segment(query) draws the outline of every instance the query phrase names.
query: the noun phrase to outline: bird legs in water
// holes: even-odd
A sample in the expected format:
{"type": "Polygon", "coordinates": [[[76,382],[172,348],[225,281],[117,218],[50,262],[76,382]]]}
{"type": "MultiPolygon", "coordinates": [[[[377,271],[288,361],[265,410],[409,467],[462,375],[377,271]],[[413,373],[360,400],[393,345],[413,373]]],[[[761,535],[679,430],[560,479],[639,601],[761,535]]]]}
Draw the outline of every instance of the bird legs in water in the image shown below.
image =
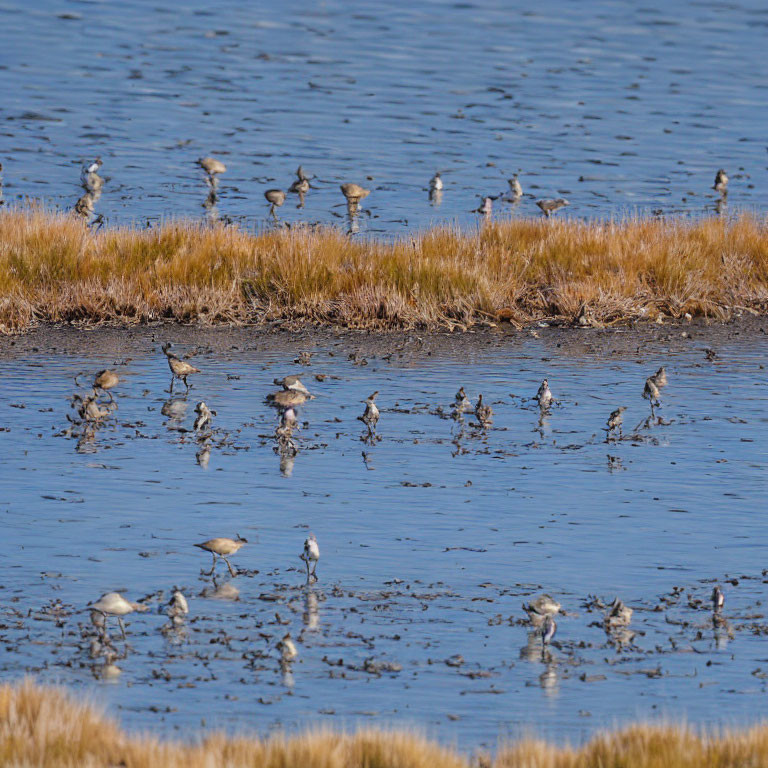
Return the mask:
{"type": "Polygon", "coordinates": [[[234,570],[227,558],[223,555],[219,555],[216,553],[212,553],[213,562],[212,563],[212,567],[209,572],[201,571],[202,575],[213,576],[216,567],[216,563],[217,557],[220,557],[226,564],[229,570],[229,572],[232,578],[236,577],[238,573],[236,570],[234,570]]]}
{"type": "MultiPolygon", "coordinates": [[[[187,377],[184,376],[179,377],[183,382],[186,388],[185,393],[186,394],[190,391],[190,386],[187,381],[187,377]]],[[[172,377],[168,393],[171,394],[173,393],[175,379],[178,377],[174,374],[172,377]]]]}
{"type": "Polygon", "coordinates": [[[302,554],[300,557],[305,563],[307,574],[307,584],[313,583],[318,581],[318,577],[316,576],[317,560],[312,561],[314,564],[310,572],[310,559],[302,554]]]}

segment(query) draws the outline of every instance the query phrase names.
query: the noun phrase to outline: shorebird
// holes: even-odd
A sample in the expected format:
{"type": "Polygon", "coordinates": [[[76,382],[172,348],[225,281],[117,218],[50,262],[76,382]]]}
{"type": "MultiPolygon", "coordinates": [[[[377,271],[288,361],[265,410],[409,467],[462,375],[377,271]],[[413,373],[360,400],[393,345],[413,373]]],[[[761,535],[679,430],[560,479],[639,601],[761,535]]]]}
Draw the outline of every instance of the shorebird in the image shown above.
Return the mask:
{"type": "Polygon", "coordinates": [[[148,607],[140,603],[132,602],[125,599],[117,591],[104,594],[97,602],[87,604],[92,612],[99,612],[105,619],[110,616],[114,616],[118,618],[118,622],[121,630],[123,639],[126,639],[125,628],[122,617],[134,611],[144,612],[148,610],[148,607]]]}
{"type": "Polygon", "coordinates": [[[94,389],[84,396],[76,394],[73,398],[73,406],[79,402],[78,409],[78,414],[81,420],[86,422],[97,423],[109,417],[117,404],[110,403],[103,407],[98,403],[98,392],[94,389]]]}
{"type": "Polygon", "coordinates": [[[212,575],[215,569],[217,557],[222,558],[227,565],[231,576],[234,577],[238,574],[232,567],[227,557],[236,553],[244,544],[249,543],[237,533],[237,539],[233,539],[224,537],[218,537],[193,545],[211,553],[213,557],[213,565],[211,571],[206,575],[212,575]]]}
{"type": "Polygon", "coordinates": [[[666,371],[664,365],[657,370],[657,372],[650,377],[658,388],[661,388],[666,386],[668,382],[666,371]]]}
{"type": "Polygon", "coordinates": [[[482,428],[485,428],[491,424],[493,419],[493,411],[491,406],[483,403],[483,397],[480,393],[475,408],[475,414],[482,428]]]}
{"type": "Polygon", "coordinates": [[[549,645],[555,635],[557,629],[557,625],[552,615],[546,615],[543,622],[541,631],[542,633],[542,642],[543,646],[549,645]]]}
{"type": "Polygon", "coordinates": [[[298,656],[298,652],[290,633],[288,631],[278,643],[277,647],[281,654],[281,660],[285,663],[289,663],[295,660],[298,656]]]}
{"type": "Polygon", "coordinates": [[[370,190],[366,189],[355,183],[345,183],[339,186],[343,194],[349,204],[358,204],[361,200],[365,198],[370,194],[370,190]]]}
{"type": "Polygon", "coordinates": [[[628,626],[631,620],[633,613],[633,609],[625,605],[622,600],[616,597],[613,602],[609,605],[610,610],[606,618],[606,625],[610,627],[623,626],[628,626]]]}
{"type": "Polygon", "coordinates": [[[466,395],[463,385],[457,392],[455,396],[455,407],[458,412],[462,412],[472,410],[471,403],[466,395]]]}
{"type": "Polygon", "coordinates": [[[653,415],[655,406],[659,405],[660,391],[652,376],[646,379],[642,397],[650,401],[651,413],[653,415]]]}
{"type": "Polygon", "coordinates": [[[97,173],[103,163],[100,157],[97,157],[94,161],[84,166],[83,171],[86,174],[97,173]]]}
{"type": "Polygon", "coordinates": [[[712,188],[716,191],[723,195],[727,194],[727,189],[729,178],[726,173],[724,169],[719,169],[716,174],[713,186],[712,188]]]}
{"type": "Polygon", "coordinates": [[[310,179],[306,174],[302,166],[299,166],[296,171],[297,179],[291,185],[288,192],[297,193],[300,195],[306,194],[310,188],[310,179]]]}
{"type": "Polygon", "coordinates": [[[276,407],[285,408],[294,407],[302,404],[308,399],[314,398],[310,392],[300,380],[298,376],[290,375],[281,380],[275,378],[274,383],[283,387],[283,389],[275,393],[269,394],[266,399],[271,404],[276,407]]]}
{"type": "Polygon", "coordinates": [[[724,594],[720,586],[716,585],[712,592],[711,598],[713,606],[713,612],[719,612],[723,608],[725,599],[724,594]]]}
{"type": "Polygon", "coordinates": [[[540,626],[546,618],[556,615],[561,609],[561,605],[548,594],[544,594],[527,604],[523,604],[523,609],[527,614],[534,626],[540,626]]]}
{"type": "Polygon", "coordinates": [[[550,407],[554,399],[548,384],[548,379],[545,378],[537,391],[535,399],[537,400],[540,409],[544,410],[550,407]]]}
{"type": "Polygon", "coordinates": [[[187,391],[191,388],[187,381],[188,376],[195,373],[200,373],[200,370],[178,357],[171,351],[172,343],[168,342],[162,346],[162,350],[166,356],[168,360],[169,367],[172,373],[172,378],[170,386],[169,393],[173,393],[174,380],[177,378],[183,381],[187,391]]]}
{"type": "Polygon", "coordinates": [[[289,406],[281,411],[280,418],[281,416],[280,429],[289,434],[298,427],[298,421],[296,412],[294,407],[289,406]]]}
{"type": "Polygon", "coordinates": [[[276,207],[280,207],[284,204],[286,195],[284,191],[277,189],[270,189],[264,192],[265,199],[270,203],[270,214],[274,216],[276,215],[275,211],[276,207]]]}
{"type": "Polygon", "coordinates": [[[481,205],[474,212],[480,213],[486,216],[490,216],[492,213],[492,203],[494,198],[488,196],[484,196],[481,205]]]}
{"type": "Polygon", "coordinates": [[[430,181],[429,186],[430,193],[438,192],[443,190],[443,183],[440,172],[436,172],[430,181]]]}
{"type": "Polygon", "coordinates": [[[374,430],[379,419],[380,412],[374,401],[380,392],[374,391],[367,399],[363,401],[366,405],[365,411],[362,416],[357,418],[366,424],[370,432],[374,430]]]}
{"type": "Polygon", "coordinates": [[[225,164],[215,158],[209,157],[203,157],[196,160],[197,166],[198,164],[212,181],[217,175],[226,172],[227,168],[225,164]]]}
{"type": "Polygon", "coordinates": [[[167,612],[170,617],[180,617],[189,613],[188,603],[185,597],[181,591],[175,590],[168,604],[167,612]]]}
{"type": "Polygon", "coordinates": [[[607,422],[607,432],[610,434],[613,430],[618,429],[620,438],[622,436],[623,414],[627,407],[622,406],[611,412],[607,422]]]}
{"type": "Polygon", "coordinates": [[[77,201],[74,207],[73,212],[78,216],[85,220],[89,219],[93,215],[95,202],[93,193],[87,191],[86,194],[82,195],[77,201]]]}
{"type": "Polygon", "coordinates": [[[105,391],[112,389],[119,383],[119,375],[113,371],[108,369],[104,369],[96,374],[93,387],[96,389],[101,389],[105,391]]]}
{"type": "Polygon", "coordinates": [[[508,182],[510,190],[510,198],[512,201],[516,201],[520,199],[523,194],[523,190],[520,182],[518,178],[518,174],[513,174],[512,178],[508,179],[508,182]]]}
{"type": "Polygon", "coordinates": [[[303,552],[300,557],[305,563],[307,571],[307,579],[309,583],[311,577],[317,582],[316,571],[317,565],[320,555],[319,546],[316,538],[314,534],[310,533],[304,543],[303,552]],[[310,572],[310,563],[312,563],[312,568],[310,572]]]}
{"type": "Polygon", "coordinates": [[[212,415],[216,415],[216,412],[209,409],[205,402],[201,401],[195,406],[195,411],[198,415],[194,422],[193,428],[195,432],[200,432],[205,426],[210,425],[212,415]]]}
{"type": "Polygon", "coordinates": [[[536,204],[548,219],[553,213],[570,204],[569,201],[563,198],[558,198],[556,199],[544,199],[536,201],[536,204]]]}

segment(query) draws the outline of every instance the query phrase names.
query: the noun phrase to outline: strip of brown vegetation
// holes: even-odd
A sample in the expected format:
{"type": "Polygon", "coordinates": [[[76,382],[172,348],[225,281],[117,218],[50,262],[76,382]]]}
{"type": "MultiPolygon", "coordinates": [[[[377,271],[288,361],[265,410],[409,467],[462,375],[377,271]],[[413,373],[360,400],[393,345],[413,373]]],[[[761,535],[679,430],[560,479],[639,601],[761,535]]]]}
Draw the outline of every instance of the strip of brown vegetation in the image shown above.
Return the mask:
{"type": "Polygon", "coordinates": [[[596,737],[581,748],[557,747],[534,739],[501,747],[495,757],[484,755],[464,756],[451,747],[444,747],[411,733],[365,729],[352,734],[318,731],[295,737],[273,736],[266,739],[209,735],[203,741],[190,734],[192,744],[163,741],[150,736],[130,737],[114,722],[60,690],[25,684],[0,686],[0,766],[38,766],[42,768],[80,768],[94,766],[124,766],[128,768],[214,768],[218,766],[272,768],[299,766],[306,768],[502,768],[666,768],[741,768],[768,764],[768,726],[757,726],[741,732],[727,732],[708,739],[685,727],[639,725],[596,737]]]}
{"type": "Polygon", "coordinates": [[[598,325],[642,318],[697,316],[726,319],[743,310],[764,313],[768,310],[768,234],[765,221],[756,218],[683,220],[630,219],[616,223],[531,219],[514,219],[486,224],[478,232],[462,233],[444,227],[392,243],[351,239],[336,229],[293,228],[253,235],[236,228],[177,222],[146,230],[118,228],[92,232],[74,217],[32,208],[0,212],[0,332],[18,332],[38,322],[139,323],[162,319],[203,323],[317,322],[356,328],[406,328],[447,329],[502,319],[519,324],[542,319],[598,325]]]}

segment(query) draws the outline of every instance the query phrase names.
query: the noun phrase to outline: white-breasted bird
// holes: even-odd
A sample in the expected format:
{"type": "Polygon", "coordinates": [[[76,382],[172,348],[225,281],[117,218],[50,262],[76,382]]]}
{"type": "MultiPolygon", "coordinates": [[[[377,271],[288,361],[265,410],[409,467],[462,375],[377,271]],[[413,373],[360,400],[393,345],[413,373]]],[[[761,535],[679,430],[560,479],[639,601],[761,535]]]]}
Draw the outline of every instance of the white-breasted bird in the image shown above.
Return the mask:
{"type": "Polygon", "coordinates": [[[308,582],[312,576],[317,581],[316,572],[317,564],[319,560],[320,554],[319,546],[316,538],[314,534],[310,533],[304,543],[303,552],[300,557],[305,563],[307,571],[307,576],[308,582]]]}
{"type": "Polygon", "coordinates": [[[139,603],[126,600],[123,596],[116,592],[110,592],[101,596],[98,601],[87,604],[91,611],[101,613],[105,618],[111,616],[117,617],[123,639],[125,639],[125,628],[122,617],[135,611],[143,612],[148,610],[147,606],[139,603]]]}

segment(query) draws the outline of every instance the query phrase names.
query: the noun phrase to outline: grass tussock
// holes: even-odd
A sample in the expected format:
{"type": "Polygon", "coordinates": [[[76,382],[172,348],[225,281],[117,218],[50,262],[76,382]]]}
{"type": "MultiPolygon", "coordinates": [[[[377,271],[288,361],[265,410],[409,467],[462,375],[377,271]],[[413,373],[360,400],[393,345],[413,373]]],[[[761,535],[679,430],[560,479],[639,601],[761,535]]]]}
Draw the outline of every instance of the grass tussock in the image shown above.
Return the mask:
{"type": "Polygon", "coordinates": [[[117,724],[95,711],[92,707],[58,689],[40,688],[28,682],[18,685],[0,685],[0,766],[37,766],[41,768],[84,768],[108,766],[131,768],[215,768],[219,766],[263,768],[425,768],[619,768],[739,768],[768,765],[768,726],[758,726],[739,732],[726,732],[707,738],[686,727],[640,725],[596,737],[580,748],[558,747],[531,739],[499,748],[497,755],[465,755],[408,732],[361,730],[354,733],[313,732],[293,737],[275,735],[265,739],[208,735],[201,740],[191,733],[189,743],[165,741],[149,736],[127,736],[117,724]]]}
{"type": "Polygon", "coordinates": [[[360,328],[459,328],[501,319],[520,324],[542,319],[598,325],[641,318],[689,314],[727,320],[737,311],[768,311],[768,231],[765,220],[745,215],[736,219],[666,220],[636,218],[612,223],[568,220],[512,219],[486,224],[476,232],[460,233],[450,228],[439,228],[393,242],[354,240],[334,228],[292,228],[254,235],[233,227],[176,222],[147,230],[125,227],[92,232],[75,217],[28,207],[0,212],[0,332],[23,330],[37,322],[136,323],[165,319],[183,322],[246,324],[277,321],[314,322],[360,328]]]}

